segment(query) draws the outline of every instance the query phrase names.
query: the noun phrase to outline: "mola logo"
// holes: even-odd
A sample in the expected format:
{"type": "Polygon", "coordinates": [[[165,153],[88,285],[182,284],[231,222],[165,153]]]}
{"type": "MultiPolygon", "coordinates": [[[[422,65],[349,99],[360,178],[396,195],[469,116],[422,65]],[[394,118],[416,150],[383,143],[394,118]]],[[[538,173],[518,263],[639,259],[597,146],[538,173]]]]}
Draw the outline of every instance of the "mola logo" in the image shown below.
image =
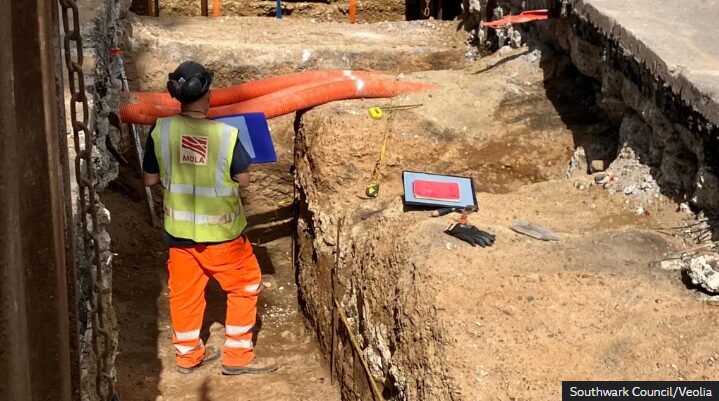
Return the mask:
{"type": "Polygon", "coordinates": [[[182,164],[207,165],[207,160],[208,138],[203,136],[197,136],[183,135],[181,138],[181,145],[180,160],[182,164]]]}

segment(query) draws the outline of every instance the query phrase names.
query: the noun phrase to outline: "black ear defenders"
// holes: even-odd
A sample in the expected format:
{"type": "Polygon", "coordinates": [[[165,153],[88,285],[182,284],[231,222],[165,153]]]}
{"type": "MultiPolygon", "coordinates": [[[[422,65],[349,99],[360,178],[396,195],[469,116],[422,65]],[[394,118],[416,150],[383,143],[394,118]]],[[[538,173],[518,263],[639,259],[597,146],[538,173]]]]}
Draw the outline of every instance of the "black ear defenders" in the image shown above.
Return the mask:
{"type": "Polygon", "coordinates": [[[168,78],[167,87],[168,91],[173,98],[177,99],[182,103],[190,103],[204,96],[208,92],[213,76],[212,72],[207,72],[198,73],[187,79],[175,73],[169,73],[168,78]]]}

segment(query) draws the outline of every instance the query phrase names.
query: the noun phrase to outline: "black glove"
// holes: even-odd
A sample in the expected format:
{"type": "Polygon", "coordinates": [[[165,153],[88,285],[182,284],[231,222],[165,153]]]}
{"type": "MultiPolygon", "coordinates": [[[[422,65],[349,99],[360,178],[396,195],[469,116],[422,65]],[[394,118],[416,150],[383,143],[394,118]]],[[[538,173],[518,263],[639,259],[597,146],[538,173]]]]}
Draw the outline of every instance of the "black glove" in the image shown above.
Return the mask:
{"type": "Polygon", "coordinates": [[[479,245],[482,247],[492,246],[495,241],[495,236],[479,229],[472,225],[456,224],[444,232],[450,235],[466,242],[473,246],[479,245]]]}

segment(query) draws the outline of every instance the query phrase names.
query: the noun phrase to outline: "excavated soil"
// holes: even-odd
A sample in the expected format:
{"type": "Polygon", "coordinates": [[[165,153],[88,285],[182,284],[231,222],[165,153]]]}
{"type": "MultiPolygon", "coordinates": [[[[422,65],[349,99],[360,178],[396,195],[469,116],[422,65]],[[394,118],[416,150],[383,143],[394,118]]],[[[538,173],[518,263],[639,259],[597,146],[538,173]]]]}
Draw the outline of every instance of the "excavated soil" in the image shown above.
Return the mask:
{"type": "MultiPolygon", "coordinates": [[[[718,375],[719,335],[703,322],[717,320],[717,307],[699,302],[696,291],[685,285],[680,274],[651,267],[680,244],[676,238],[659,234],[655,228],[677,226],[684,218],[673,201],[660,195],[642,201],[643,211],[637,213],[637,199],[593,185],[595,177],[580,171],[565,179],[568,164],[578,145],[607,155],[617,152],[618,131],[595,104],[597,84],[577,73],[566,61],[549,53],[523,49],[498,53],[468,67],[464,35],[454,24],[435,21],[354,25],[254,18],[138,18],[133,18],[127,64],[134,90],[162,90],[167,73],[184,59],[197,59],[215,70],[218,86],[295,71],[320,68],[399,70],[403,79],[436,82],[438,90],[398,97],[393,104],[422,103],[422,108],[396,113],[390,121],[370,119],[366,110],[388,100],[361,100],[338,102],[269,121],[279,156],[279,163],[253,167],[252,187],[242,194],[250,217],[250,236],[269,284],[260,299],[262,322],[257,351],[278,358],[282,368],[273,376],[226,379],[214,368],[186,378],[174,372],[166,294],[165,250],[160,229],[149,228],[138,178],[128,165],[102,199],[113,214],[112,236],[115,249],[115,302],[120,323],[119,392],[123,400],[207,400],[212,399],[299,400],[366,399],[372,399],[361,365],[348,340],[348,330],[355,334],[385,397],[392,400],[558,400],[561,379],[709,379],[718,375]],[[442,233],[457,216],[431,218],[428,211],[403,207],[400,177],[403,169],[473,176],[481,209],[469,222],[498,235],[493,248],[473,248],[442,233]],[[342,220],[336,297],[348,315],[350,327],[339,327],[336,372],[341,388],[329,386],[328,359],[331,340],[331,272],[338,221],[342,220]],[[386,124],[391,124],[379,199],[368,200],[363,195],[377,159],[386,124]],[[541,242],[512,232],[510,222],[521,218],[545,225],[561,237],[559,242],[541,242]],[[292,205],[296,189],[300,202],[297,222],[292,205]]],[[[208,293],[210,343],[222,340],[221,327],[210,323],[223,321],[224,298],[215,285],[208,293]]]]}
{"type": "MultiPolygon", "coordinates": [[[[638,211],[634,198],[593,185],[594,177],[581,172],[566,180],[565,173],[575,147],[617,149],[617,129],[608,123],[594,103],[596,85],[553,56],[520,50],[498,54],[465,71],[438,71],[409,74],[406,79],[438,83],[439,89],[429,93],[407,95],[395,100],[395,104],[423,103],[422,108],[396,113],[390,122],[371,120],[366,110],[377,101],[351,101],[318,107],[301,115],[295,157],[302,202],[299,225],[299,285],[304,311],[317,331],[320,344],[328,354],[331,336],[331,275],[338,222],[344,219],[340,236],[341,255],[336,298],[340,300],[385,397],[401,400],[555,400],[560,398],[561,380],[707,380],[719,375],[719,334],[705,323],[717,320],[719,309],[699,301],[699,293],[685,284],[679,272],[660,270],[652,264],[681,245],[675,238],[657,233],[657,228],[677,226],[684,218],[673,201],[657,194],[638,211]],[[480,213],[470,215],[470,222],[498,236],[492,248],[474,248],[443,233],[457,216],[431,218],[429,212],[402,206],[401,173],[403,169],[474,177],[480,213]],[[378,156],[385,124],[390,124],[387,158],[378,199],[365,199],[364,191],[378,156]],[[514,219],[526,219],[546,226],[562,238],[556,242],[543,242],[515,233],[509,227],[514,219]]],[[[338,374],[343,382],[343,399],[368,398],[369,390],[343,327],[340,331],[338,374]]]]}

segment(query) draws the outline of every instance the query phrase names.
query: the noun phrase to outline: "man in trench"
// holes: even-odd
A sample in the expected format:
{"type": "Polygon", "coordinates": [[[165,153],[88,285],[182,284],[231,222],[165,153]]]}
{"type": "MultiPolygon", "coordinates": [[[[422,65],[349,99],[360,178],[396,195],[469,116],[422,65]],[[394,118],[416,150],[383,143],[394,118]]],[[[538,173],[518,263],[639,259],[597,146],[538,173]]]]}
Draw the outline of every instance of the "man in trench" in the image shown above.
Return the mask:
{"type": "Polygon", "coordinates": [[[271,358],[256,357],[252,340],[257,310],[256,305],[261,286],[261,271],[249,241],[243,233],[247,223],[238,188],[249,187],[251,158],[240,142],[237,128],[207,118],[212,73],[196,62],[184,61],[170,74],[167,85],[170,95],[181,102],[181,115],[158,119],[148,138],[143,166],[145,186],[161,184],[163,189],[165,237],[169,245],[168,261],[170,310],[174,335],[178,372],[188,374],[219,359],[221,351],[203,344],[200,334],[205,306],[205,288],[211,275],[227,294],[226,337],[222,352],[222,373],[228,375],[273,372],[278,366],[271,358]]]}

